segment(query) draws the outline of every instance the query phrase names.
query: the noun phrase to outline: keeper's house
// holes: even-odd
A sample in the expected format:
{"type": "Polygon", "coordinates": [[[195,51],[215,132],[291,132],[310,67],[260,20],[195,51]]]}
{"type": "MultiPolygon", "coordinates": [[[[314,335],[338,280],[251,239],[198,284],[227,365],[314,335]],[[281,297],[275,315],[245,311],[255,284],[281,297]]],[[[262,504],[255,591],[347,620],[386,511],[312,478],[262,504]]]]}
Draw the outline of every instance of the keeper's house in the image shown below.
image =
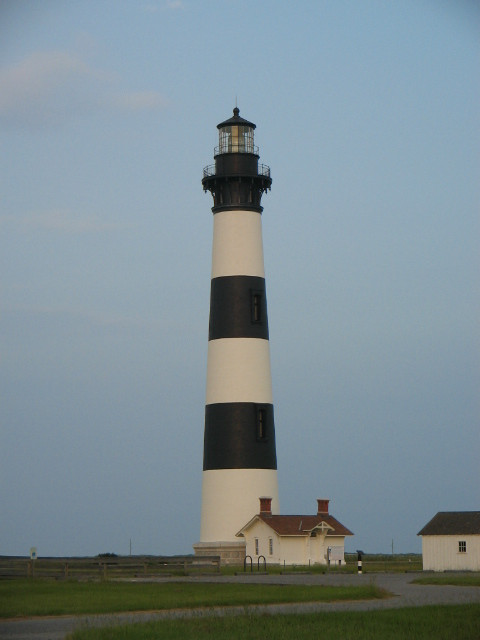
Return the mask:
{"type": "Polygon", "coordinates": [[[255,564],[263,557],[267,564],[306,565],[311,564],[345,564],[344,553],[344,545],[345,537],[353,535],[351,531],[329,514],[329,500],[318,499],[317,515],[272,515],[271,504],[271,498],[260,497],[260,513],[254,516],[236,535],[245,539],[246,547],[246,557],[250,556],[255,564]]]}
{"type": "Polygon", "coordinates": [[[471,511],[469,512],[438,512],[422,529],[418,534],[422,537],[423,570],[443,571],[464,570],[480,571],[480,511],[471,511]]]}

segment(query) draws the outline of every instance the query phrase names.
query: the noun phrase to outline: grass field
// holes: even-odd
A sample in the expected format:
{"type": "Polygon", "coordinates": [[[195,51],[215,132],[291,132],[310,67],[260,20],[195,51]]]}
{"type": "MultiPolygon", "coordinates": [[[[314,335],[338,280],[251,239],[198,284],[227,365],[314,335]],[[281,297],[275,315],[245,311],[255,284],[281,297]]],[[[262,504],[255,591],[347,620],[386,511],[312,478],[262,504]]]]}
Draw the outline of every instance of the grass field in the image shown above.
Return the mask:
{"type": "Polygon", "coordinates": [[[303,638],[331,640],[479,640],[480,605],[463,605],[459,606],[439,606],[385,610],[379,611],[266,616],[243,615],[238,617],[200,618],[185,620],[170,620],[109,628],[79,630],[68,637],[72,640],[211,640],[264,640],[272,638],[276,640],[297,640],[303,638]]]}
{"type": "Polygon", "coordinates": [[[110,613],[115,612],[158,610],[180,608],[297,602],[351,600],[381,598],[387,595],[383,590],[372,584],[361,586],[346,587],[285,585],[261,585],[170,582],[166,583],[96,582],[60,581],[40,579],[0,581],[0,618],[49,615],[110,613]]]}
{"type": "MultiPolygon", "coordinates": [[[[443,585],[466,586],[471,586],[480,587],[480,573],[474,573],[470,574],[468,573],[450,574],[430,574],[417,578],[412,581],[416,584],[431,585],[443,585]]],[[[480,639],[480,632],[479,637],[480,639]]]]}
{"type": "MultiPolygon", "coordinates": [[[[70,635],[70,640],[208,640],[265,640],[270,637],[279,640],[298,640],[304,638],[331,640],[474,640],[480,640],[480,604],[435,606],[362,612],[334,612],[298,615],[255,615],[246,611],[245,615],[216,617],[198,616],[190,619],[166,620],[101,628],[84,628],[70,635]]],[[[317,601],[324,602],[388,597],[386,593],[373,584],[350,587],[199,583],[178,582],[158,583],[57,581],[49,579],[16,579],[0,581],[0,617],[10,617],[105,613],[238,605],[243,606],[258,604],[317,601]]],[[[443,574],[423,576],[417,580],[424,583],[480,586],[480,574],[443,574]]]]}

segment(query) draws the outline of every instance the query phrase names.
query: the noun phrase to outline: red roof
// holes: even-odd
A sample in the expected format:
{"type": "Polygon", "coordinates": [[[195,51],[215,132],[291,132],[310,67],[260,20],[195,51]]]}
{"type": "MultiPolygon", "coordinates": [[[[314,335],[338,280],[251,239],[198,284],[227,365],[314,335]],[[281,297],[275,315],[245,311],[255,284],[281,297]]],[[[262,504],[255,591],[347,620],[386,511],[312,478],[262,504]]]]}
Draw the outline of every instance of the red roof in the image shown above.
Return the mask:
{"type": "MultiPolygon", "coordinates": [[[[304,536],[309,535],[314,528],[318,526],[320,529],[322,522],[328,525],[327,535],[332,536],[342,536],[355,535],[332,516],[328,514],[310,515],[272,515],[261,513],[254,518],[258,518],[264,522],[278,534],[286,536],[304,536]]],[[[243,529],[247,528],[250,523],[248,523],[243,529]]]]}

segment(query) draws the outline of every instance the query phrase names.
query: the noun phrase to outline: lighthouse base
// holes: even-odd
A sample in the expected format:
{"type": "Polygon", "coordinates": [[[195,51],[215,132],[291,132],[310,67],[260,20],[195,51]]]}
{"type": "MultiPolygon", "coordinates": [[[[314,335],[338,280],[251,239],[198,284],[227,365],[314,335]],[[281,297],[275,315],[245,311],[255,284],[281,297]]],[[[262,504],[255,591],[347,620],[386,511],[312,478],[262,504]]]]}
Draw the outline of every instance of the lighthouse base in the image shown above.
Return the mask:
{"type": "Polygon", "coordinates": [[[209,556],[220,556],[222,566],[231,565],[243,565],[246,553],[246,546],[245,541],[232,542],[222,542],[199,542],[193,545],[196,557],[209,556]]]}

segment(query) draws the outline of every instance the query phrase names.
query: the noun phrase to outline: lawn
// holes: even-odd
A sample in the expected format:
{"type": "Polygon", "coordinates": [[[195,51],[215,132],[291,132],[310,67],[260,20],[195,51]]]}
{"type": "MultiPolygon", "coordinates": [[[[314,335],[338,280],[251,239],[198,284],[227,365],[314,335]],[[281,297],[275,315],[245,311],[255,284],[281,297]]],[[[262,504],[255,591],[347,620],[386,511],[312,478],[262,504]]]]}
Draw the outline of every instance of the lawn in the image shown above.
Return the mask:
{"type": "Polygon", "coordinates": [[[271,638],[278,640],[296,640],[303,638],[330,640],[417,640],[479,640],[480,604],[456,606],[437,606],[362,612],[338,612],[297,615],[244,615],[236,617],[198,618],[186,620],[168,620],[99,629],[88,629],[77,631],[69,636],[70,640],[209,640],[265,640],[271,638]]]}
{"type": "Polygon", "coordinates": [[[480,573],[476,573],[468,574],[470,573],[451,574],[448,573],[444,574],[429,574],[418,578],[412,581],[416,584],[431,585],[443,585],[466,586],[480,587],[480,573]]]}
{"type": "Polygon", "coordinates": [[[181,582],[153,583],[57,581],[45,579],[0,581],[0,618],[49,615],[110,613],[115,612],[160,610],[175,608],[184,608],[317,601],[325,602],[379,598],[389,595],[373,584],[345,587],[338,586],[268,585],[256,585],[225,583],[191,583],[181,582]]]}

